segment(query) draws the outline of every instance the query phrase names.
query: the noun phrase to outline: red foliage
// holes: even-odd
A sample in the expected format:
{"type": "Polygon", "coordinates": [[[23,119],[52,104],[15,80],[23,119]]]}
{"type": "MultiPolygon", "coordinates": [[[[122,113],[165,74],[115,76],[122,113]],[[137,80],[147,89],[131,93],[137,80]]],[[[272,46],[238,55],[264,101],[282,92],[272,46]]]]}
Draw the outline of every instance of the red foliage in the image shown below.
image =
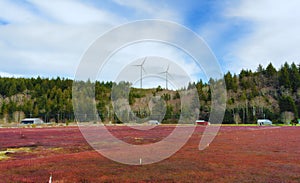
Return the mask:
{"type": "MultiPolygon", "coordinates": [[[[6,150],[6,148],[31,147],[31,152],[21,152],[14,154],[9,154],[10,159],[0,161],[0,182],[47,182],[51,173],[55,182],[300,182],[300,145],[299,141],[300,133],[300,127],[222,127],[217,136],[207,149],[199,151],[198,146],[204,127],[198,126],[187,144],[174,155],[164,161],[150,165],[134,166],[125,165],[114,162],[102,156],[93,150],[85,141],[77,127],[51,128],[20,129],[14,128],[0,129],[0,150],[6,150]]],[[[108,129],[119,138],[129,143],[140,144],[157,142],[172,132],[173,126],[160,126],[148,131],[129,130],[128,127],[112,126],[108,129]]]]}

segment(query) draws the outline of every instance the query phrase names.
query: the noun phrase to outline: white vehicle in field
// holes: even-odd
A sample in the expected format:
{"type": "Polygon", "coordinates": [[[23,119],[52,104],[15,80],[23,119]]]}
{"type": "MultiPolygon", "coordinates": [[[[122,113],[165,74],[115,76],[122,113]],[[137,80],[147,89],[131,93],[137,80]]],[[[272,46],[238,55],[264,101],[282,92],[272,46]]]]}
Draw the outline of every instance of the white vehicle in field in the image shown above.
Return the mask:
{"type": "Polygon", "coordinates": [[[257,122],[258,127],[259,126],[272,125],[272,121],[268,119],[258,119],[257,122]]]}
{"type": "Polygon", "coordinates": [[[39,118],[26,118],[22,120],[21,119],[21,124],[42,124],[45,122],[39,118]]]}
{"type": "Polygon", "coordinates": [[[155,120],[149,120],[148,123],[150,125],[157,125],[161,124],[159,121],[155,120]]]}

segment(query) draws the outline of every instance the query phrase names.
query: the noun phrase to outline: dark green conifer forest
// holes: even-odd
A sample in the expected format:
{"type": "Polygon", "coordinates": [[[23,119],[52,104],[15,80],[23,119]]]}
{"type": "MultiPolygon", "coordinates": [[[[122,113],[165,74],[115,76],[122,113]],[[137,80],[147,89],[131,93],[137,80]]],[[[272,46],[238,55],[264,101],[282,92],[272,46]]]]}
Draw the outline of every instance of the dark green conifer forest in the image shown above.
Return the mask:
{"type": "MultiPolygon", "coordinates": [[[[227,104],[223,123],[228,124],[249,124],[256,123],[257,118],[266,118],[270,119],[275,123],[289,123],[291,120],[299,117],[300,107],[300,66],[293,63],[292,64],[284,63],[277,71],[271,63],[264,69],[260,64],[256,71],[246,70],[242,70],[237,74],[228,72],[224,75],[227,91],[227,104]]],[[[50,79],[48,78],[14,78],[0,77],[0,122],[5,123],[16,122],[26,117],[37,117],[41,118],[45,121],[50,121],[60,123],[75,121],[72,103],[72,80],[58,77],[50,79]]],[[[156,88],[150,89],[143,89],[131,88],[128,99],[134,113],[139,117],[144,117],[150,114],[145,100],[152,96],[159,96],[166,101],[166,115],[164,116],[163,123],[172,123],[178,119],[182,110],[180,106],[180,96],[178,91],[165,90],[160,85],[156,88]]],[[[111,103],[111,90],[114,83],[108,82],[97,81],[95,84],[95,96],[97,109],[100,117],[103,121],[119,122],[118,118],[114,115],[111,103]]],[[[197,88],[200,104],[200,112],[199,119],[204,119],[208,120],[210,109],[211,98],[210,93],[210,82],[206,83],[199,78],[198,82],[193,83],[197,88]]]]}

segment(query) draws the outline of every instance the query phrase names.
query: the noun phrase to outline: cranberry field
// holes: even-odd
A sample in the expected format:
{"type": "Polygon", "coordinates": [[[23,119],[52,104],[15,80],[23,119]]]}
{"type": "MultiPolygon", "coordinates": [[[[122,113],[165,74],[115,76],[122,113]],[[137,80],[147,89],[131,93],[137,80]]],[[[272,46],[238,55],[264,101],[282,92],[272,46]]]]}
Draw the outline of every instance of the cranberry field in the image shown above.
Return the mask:
{"type": "MultiPolygon", "coordinates": [[[[198,126],[188,142],[175,154],[169,158],[155,164],[133,166],[121,164],[108,159],[93,150],[84,139],[77,127],[26,128],[0,128],[0,182],[47,182],[52,174],[52,182],[300,182],[300,127],[287,127],[223,126],[210,146],[203,151],[199,151],[198,147],[204,127],[198,126]]],[[[171,133],[174,127],[170,126],[158,126],[151,130],[142,132],[131,130],[123,126],[108,126],[107,128],[120,139],[129,143],[136,144],[155,143],[171,133]]]]}

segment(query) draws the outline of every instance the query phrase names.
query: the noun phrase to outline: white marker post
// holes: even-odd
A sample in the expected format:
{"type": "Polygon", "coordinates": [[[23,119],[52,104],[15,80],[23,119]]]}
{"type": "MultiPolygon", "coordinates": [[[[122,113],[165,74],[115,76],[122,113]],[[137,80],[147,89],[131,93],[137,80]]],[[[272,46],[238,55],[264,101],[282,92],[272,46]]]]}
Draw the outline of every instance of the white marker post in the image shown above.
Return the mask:
{"type": "Polygon", "coordinates": [[[52,172],[49,178],[49,183],[52,183],[52,172]]]}

